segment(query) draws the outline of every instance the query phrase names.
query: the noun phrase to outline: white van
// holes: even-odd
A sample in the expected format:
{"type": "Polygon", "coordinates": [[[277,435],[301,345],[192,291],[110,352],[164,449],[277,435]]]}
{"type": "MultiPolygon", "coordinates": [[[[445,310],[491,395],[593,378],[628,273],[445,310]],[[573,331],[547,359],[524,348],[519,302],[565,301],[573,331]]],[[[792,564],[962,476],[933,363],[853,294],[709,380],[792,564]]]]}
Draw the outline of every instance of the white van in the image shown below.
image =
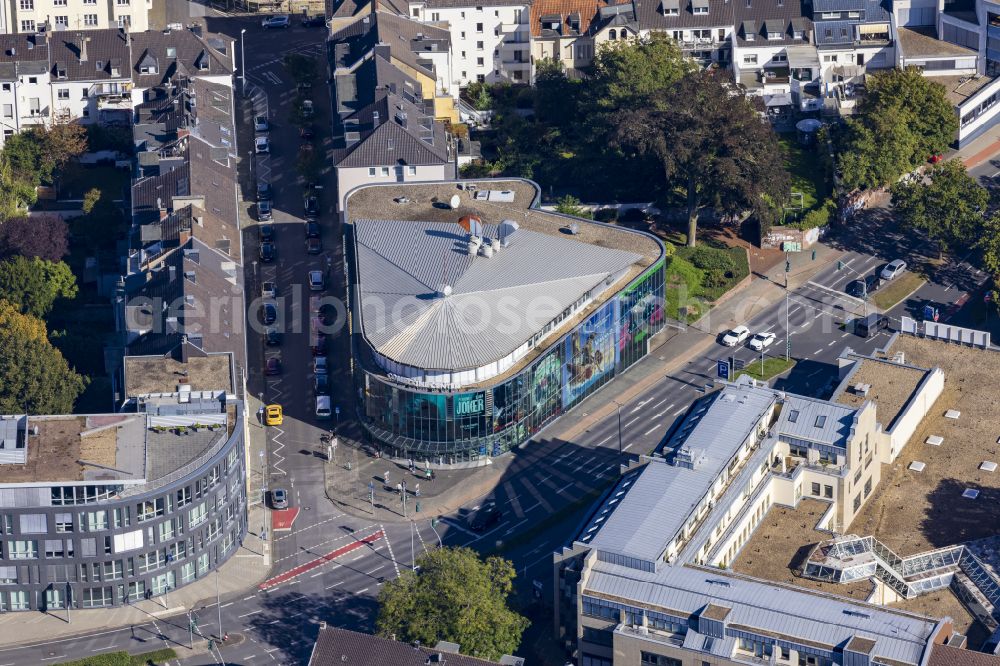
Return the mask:
{"type": "Polygon", "coordinates": [[[331,396],[319,395],[316,398],[315,414],[318,420],[329,420],[332,414],[331,407],[331,396]]]}

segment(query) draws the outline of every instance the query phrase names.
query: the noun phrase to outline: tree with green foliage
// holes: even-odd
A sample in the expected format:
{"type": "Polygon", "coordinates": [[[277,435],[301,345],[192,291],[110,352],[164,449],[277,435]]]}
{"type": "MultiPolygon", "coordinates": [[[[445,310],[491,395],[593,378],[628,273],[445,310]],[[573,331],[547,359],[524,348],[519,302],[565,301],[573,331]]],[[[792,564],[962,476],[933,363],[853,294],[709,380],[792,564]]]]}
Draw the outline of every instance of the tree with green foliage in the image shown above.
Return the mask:
{"type": "Polygon", "coordinates": [[[623,143],[632,147],[639,153],[654,156],[662,166],[666,183],[685,191],[688,217],[687,245],[693,247],[696,243],[698,219],[703,208],[711,208],[721,213],[735,215],[751,212],[765,225],[771,224],[789,194],[790,178],[784,163],[784,155],[773,129],[761,119],[746,96],[733,93],[730,85],[714,72],[700,71],[685,76],[669,89],[655,93],[649,105],[625,109],[618,114],[617,136],[623,143]]]}
{"type": "Polygon", "coordinates": [[[298,53],[290,52],[284,56],[284,65],[292,78],[297,84],[303,84],[310,83],[316,78],[317,72],[317,64],[315,58],[298,53]]]}
{"type": "Polygon", "coordinates": [[[8,138],[3,149],[3,155],[7,159],[16,178],[34,186],[52,182],[55,173],[64,168],[67,163],[85,152],[87,148],[86,130],[82,125],[67,123],[56,123],[50,126],[39,125],[31,127],[8,138]]]}
{"type": "Polygon", "coordinates": [[[100,200],[102,196],[101,190],[97,188],[92,188],[84,194],[83,202],[81,207],[84,213],[89,215],[100,200]]]}
{"type": "Polygon", "coordinates": [[[511,563],[503,558],[492,556],[483,561],[473,549],[445,547],[427,551],[416,560],[420,573],[404,570],[400,577],[385,584],[379,594],[378,633],[383,636],[395,635],[398,640],[434,645],[441,640],[459,643],[463,654],[495,661],[505,654],[513,654],[530,622],[507,606],[516,574],[511,563]]]}
{"type": "Polygon", "coordinates": [[[955,159],[931,167],[922,178],[913,178],[894,184],[891,189],[892,204],[895,215],[902,223],[912,229],[921,231],[931,240],[937,242],[941,252],[951,249],[964,249],[973,246],[979,238],[989,197],[987,190],[979,185],[967,172],[961,160],[955,159]]]}
{"type": "Polygon", "coordinates": [[[465,95],[475,109],[481,111],[489,110],[493,104],[493,99],[490,93],[490,89],[488,84],[480,82],[473,82],[468,85],[465,92],[465,95]]]}
{"type": "Polygon", "coordinates": [[[5,149],[0,155],[0,218],[6,219],[25,215],[29,206],[34,204],[37,198],[35,186],[18,175],[12,166],[5,149]]]}
{"type": "Polygon", "coordinates": [[[593,62],[590,100],[598,108],[613,113],[654,100],[661,100],[658,95],[669,90],[685,76],[697,69],[693,60],[684,57],[676,41],[661,33],[652,33],[647,39],[611,42],[606,42],[597,49],[593,62]]]}
{"type": "Polygon", "coordinates": [[[125,218],[119,205],[114,202],[112,196],[97,188],[92,188],[85,193],[82,208],[85,214],[71,219],[69,223],[76,245],[93,253],[101,251],[114,251],[116,242],[123,232],[125,218]]]}
{"type": "Polygon", "coordinates": [[[901,176],[926,162],[929,157],[942,153],[954,139],[959,124],[953,106],[946,96],[946,89],[931,78],[923,76],[918,68],[885,70],[867,77],[866,96],[859,106],[859,118],[848,120],[846,132],[840,146],[840,163],[844,185],[850,188],[875,188],[892,184],[901,176]]]}
{"type": "Polygon", "coordinates": [[[311,145],[306,144],[300,147],[296,163],[296,167],[299,174],[307,183],[313,183],[319,180],[322,172],[323,162],[319,151],[315,150],[311,145]]]}
{"type": "Polygon", "coordinates": [[[85,388],[86,380],[70,368],[63,356],[50,344],[44,322],[37,318],[22,314],[16,306],[0,300],[0,412],[8,414],[26,413],[33,414],[55,414],[72,412],[75,401],[85,388]]]}
{"type": "Polygon", "coordinates": [[[587,219],[593,219],[593,213],[589,210],[581,205],[580,199],[572,195],[566,195],[559,199],[555,208],[556,212],[566,215],[587,219]]]}
{"type": "Polygon", "coordinates": [[[30,259],[22,256],[15,256],[0,262],[0,299],[19,307],[22,313],[40,318],[45,317],[51,310],[57,298],[74,298],[78,291],[75,277],[67,264],[61,261],[53,262],[35,258],[30,259]]]}

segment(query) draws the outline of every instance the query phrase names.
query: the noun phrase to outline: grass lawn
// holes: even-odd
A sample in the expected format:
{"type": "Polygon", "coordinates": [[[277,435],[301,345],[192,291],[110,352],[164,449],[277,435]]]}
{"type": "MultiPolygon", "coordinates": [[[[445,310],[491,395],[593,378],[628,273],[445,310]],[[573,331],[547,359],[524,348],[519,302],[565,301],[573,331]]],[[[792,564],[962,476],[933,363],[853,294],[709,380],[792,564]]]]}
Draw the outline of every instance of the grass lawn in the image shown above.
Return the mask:
{"type": "Polygon", "coordinates": [[[782,355],[781,357],[765,357],[763,365],[763,372],[761,372],[761,364],[759,358],[754,361],[747,364],[744,369],[736,373],[737,378],[742,375],[746,375],[754,379],[764,381],[781,374],[791,369],[797,362],[793,359],[786,360],[782,355]]]}
{"type": "Polygon", "coordinates": [[[121,199],[124,195],[130,180],[130,174],[128,170],[119,169],[109,166],[84,166],[77,163],[70,163],[59,177],[59,198],[82,200],[86,192],[92,188],[98,188],[113,200],[121,199]]]}
{"type": "Polygon", "coordinates": [[[131,655],[124,651],[119,651],[104,653],[76,661],[64,662],[56,666],[145,666],[162,664],[177,657],[174,650],[169,648],[136,655],[131,655]]]}
{"type": "Polygon", "coordinates": [[[690,323],[696,321],[711,307],[710,303],[717,300],[750,273],[746,253],[742,248],[713,247],[703,243],[699,248],[678,247],[666,268],[666,299],[668,316],[676,320],[682,319],[679,312],[681,305],[685,308],[684,320],[690,323]]]}
{"type": "Polygon", "coordinates": [[[921,275],[908,271],[881,288],[872,295],[872,302],[881,310],[886,311],[890,309],[922,285],[925,281],[921,275]]]}
{"type": "Polygon", "coordinates": [[[787,156],[786,167],[791,177],[791,192],[802,192],[802,201],[803,211],[809,211],[829,195],[830,188],[826,176],[822,161],[816,151],[800,146],[793,136],[781,137],[779,141],[787,156]]]}

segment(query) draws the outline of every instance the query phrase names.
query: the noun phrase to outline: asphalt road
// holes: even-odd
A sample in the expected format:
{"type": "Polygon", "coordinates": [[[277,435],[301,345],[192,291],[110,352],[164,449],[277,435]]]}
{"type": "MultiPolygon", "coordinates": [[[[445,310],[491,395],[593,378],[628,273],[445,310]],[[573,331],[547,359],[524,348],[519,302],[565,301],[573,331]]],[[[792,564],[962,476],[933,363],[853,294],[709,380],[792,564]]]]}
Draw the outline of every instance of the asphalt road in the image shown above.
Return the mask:
{"type": "MultiPolygon", "coordinates": [[[[271,155],[243,163],[253,177],[266,176],[273,185],[278,254],[274,264],[256,264],[257,229],[248,228],[245,243],[248,292],[256,296],[261,280],[277,281],[287,327],[281,347],[265,347],[257,334],[250,342],[250,391],[285,407],[285,424],[268,430],[268,486],[286,488],[301,511],[291,531],[272,535],[274,584],[265,591],[254,590],[196,609],[204,634],[218,633],[219,614],[230,641],[222,649],[191,655],[186,617],[152,621],[145,625],[21,648],[0,649],[0,666],[67,660],[113,649],[149,651],[169,644],[186,663],[306,663],[320,621],[351,628],[372,630],[379,588],[413,563],[416,555],[439,544],[468,545],[485,552],[501,552],[515,563],[522,592],[534,579],[551,586],[551,552],[567,541],[595,497],[612,482],[623,459],[653,451],[716,376],[716,361],[733,355],[749,364],[761,356],[746,347],[731,349],[718,345],[620,408],[620,412],[569,442],[559,438],[560,423],[512,454],[516,458],[492,493],[468,504],[433,527],[429,521],[377,524],[339,512],[323,493],[324,433],[333,427],[352,435],[356,424],[345,422],[317,422],[314,418],[306,278],[308,270],[326,270],[326,256],[305,254],[301,187],[294,169],[299,130],[289,121],[295,89],[280,61],[288,50],[321,56],[323,30],[292,27],[286,31],[262,32],[256,19],[209,19],[209,28],[238,37],[245,27],[247,79],[264,93],[270,122],[271,155]],[[481,535],[468,530],[465,516],[490,499],[503,511],[500,523],[481,535]],[[278,377],[263,376],[264,359],[280,355],[283,371],[278,377]]],[[[784,355],[787,342],[798,366],[777,384],[794,391],[822,397],[836,384],[836,357],[847,347],[867,352],[886,343],[887,333],[865,340],[839,328],[841,321],[864,313],[864,303],[843,293],[846,282],[876,270],[889,258],[854,250],[845,255],[843,269],[831,265],[777,304],[746,320],[751,332],[774,331],[776,338],[766,355],[784,355]]],[[[889,313],[896,317],[924,301],[953,303],[975,285],[976,275],[958,263],[889,313]]],[[[332,262],[326,294],[343,294],[339,231],[333,205],[332,174],[327,174],[321,191],[323,242],[332,262]]],[[[349,404],[346,336],[334,336],[330,351],[336,405],[349,404]]],[[[330,90],[318,80],[312,92],[316,108],[317,149],[328,149],[330,90]]],[[[576,408],[579,414],[608,401],[600,392],[576,408]]],[[[250,127],[240,127],[240,146],[250,146],[250,127]]],[[[792,272],[803,269],[809,256],[792,257],[792,272]]],[[[540,620],[533,631],[547,632],[549,623],[540,620]]],[[[642,363],[660,363],[655,352],[642,363]]]]}

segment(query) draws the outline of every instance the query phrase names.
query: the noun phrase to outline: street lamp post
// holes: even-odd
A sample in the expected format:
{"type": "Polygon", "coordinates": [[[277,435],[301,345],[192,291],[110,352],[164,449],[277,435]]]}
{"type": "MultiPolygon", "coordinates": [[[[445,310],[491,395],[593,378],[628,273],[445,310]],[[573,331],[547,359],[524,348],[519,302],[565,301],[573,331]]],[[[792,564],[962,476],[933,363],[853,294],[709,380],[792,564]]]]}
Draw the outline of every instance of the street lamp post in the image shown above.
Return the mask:
{"type": "Polygon", "coordinates": [[[242,28],[240,35],[241,39],[241,69],[242,91],[244,98],[246,94],[246,82],[245,57],[244,36],[247,30],[242,28]]]}
{"type": "Polygon", "coordinates": [[[790,344],[791,332],[789,326],[789,305],[788,280],[790,269],[790,264],[788,258],[788,254],[786,251],[785,256],[786,261],[785,264],[785,320],[786,344],[785,357],[786,363],[789,359],[790,353],[790,344]]]}
{"type": "MultiPolygon", "coordinates": [[[[224,639],[225,634],[224,634],[222,626],[221,607],[221,602],[219,588],[219,572],[217,567],[214,573],[216,573],[215,580],[216,584],[217,602],[218,617],[219,629],[219,635],[220,641],[224,639]]],[[[217,565],[218,568],[218,562],[217,565]]]]}

